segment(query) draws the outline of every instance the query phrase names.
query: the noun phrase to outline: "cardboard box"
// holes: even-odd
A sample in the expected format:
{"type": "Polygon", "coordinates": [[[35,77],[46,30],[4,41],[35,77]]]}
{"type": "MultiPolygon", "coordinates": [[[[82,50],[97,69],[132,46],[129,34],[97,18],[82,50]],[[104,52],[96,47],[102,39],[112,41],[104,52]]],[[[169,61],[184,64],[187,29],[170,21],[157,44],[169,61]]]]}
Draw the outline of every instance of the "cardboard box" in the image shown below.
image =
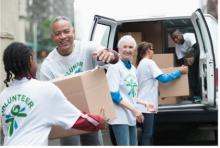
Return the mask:
{"type": "Polygon", "coordinates": [[[160,98],[159,101],[159,105],[172,105],[177,104],[177,98],[175,97],[163,97],[165,98],[160,98]]]}
{"type": "MultiPolygon", "coordinates": [[[[100,110],[103,106],[104,107],[105,115],[106,118],[112,120],[116,115],[115,110],[110,94],[106,77],[104,70],[104,69],[99,68],[101,69],[90,70],[90,71],[80,73],[72,76],[68,76],[61,78],[53,80],[52,82],[60,88],[69,101],[82,111],[89,112],[95,114],[100,114],[100,110]]],[[[57,127],[53,127],[49,137],[51,139],[57,138],[86,133],[86,131],[76,130],[71,129],[67,130],[64,129],[56,126],[57,127]]]]}
{"type": "Polygon", "coordinates": [[[156,63],[158,66],[158,67],[163,68],[174,67],[174,54],[172,53],[168,53],[170,54],[155,54],[153,55],[153,59],[156,63]]]}
{"type": "MultiPolygon", "coordinates": [[[[185,74],[183,75],[179,78],[175,80],[168,83],[160,83],[159,88],[160,94],[160,98],[178,96],[188,96],[189,94],[189,89],[188,76],[189,75],[185,74]]],[[[163,72],[166,73],[174,72],[176,70],[180,68],[181,67],[174,67],[170,68],[162,69],[163,72]]]]}

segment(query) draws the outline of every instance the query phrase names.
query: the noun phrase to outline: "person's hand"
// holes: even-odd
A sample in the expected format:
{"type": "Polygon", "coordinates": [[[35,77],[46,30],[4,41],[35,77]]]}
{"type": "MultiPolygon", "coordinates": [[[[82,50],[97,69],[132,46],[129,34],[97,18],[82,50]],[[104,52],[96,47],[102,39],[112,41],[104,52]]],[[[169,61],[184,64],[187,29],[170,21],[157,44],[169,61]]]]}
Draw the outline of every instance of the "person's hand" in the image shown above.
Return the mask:
{"type": "Polygon", "coordinates": [[[143,115],[139,110],[135,109],[133,112],[134,115],[136,116],[137,122],[142,123],[144,122],[144,116],[143,115]]]}
{"type": "Polygon", "coordinates": [[[179,70],[181,70],[179,71],[183,74],[187,74],[188,72],[188,67],[183,65],[182,65],[179,70]]]}
{"type": "Polygon", "coordinates": [[[187,57],[189,58],[185,58],[186,64],[190,66],[194,63],[194,57],[187,57]]]}
{"type": "Polygon", "coordinates": [[[101,49],[103,50],[98,50],[92,53],[93,56],[97,58],[97,60],[101,61],[105,63],[109,63],[115,59],[115,56],[113,52],[109,51],[106,49],[101,49]]]}
{"type": "Polygon", "coordinates": [[[156,109],[154,104],[150,102],[146,102],[145,106],[147,109],[147,111],[152,112],[156,112],[156,109]]]}

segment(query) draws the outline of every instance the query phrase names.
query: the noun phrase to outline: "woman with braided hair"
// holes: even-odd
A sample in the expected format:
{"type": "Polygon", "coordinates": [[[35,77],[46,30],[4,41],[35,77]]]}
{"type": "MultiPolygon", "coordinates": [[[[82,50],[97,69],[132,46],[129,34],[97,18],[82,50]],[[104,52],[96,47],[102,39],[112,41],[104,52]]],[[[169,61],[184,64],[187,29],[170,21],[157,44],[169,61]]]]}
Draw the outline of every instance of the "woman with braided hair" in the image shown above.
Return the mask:
{"type": "Polygon", "coordinates": [[[2,116],[2,122],[4,138],[4,145],[48,145],[48,136],[50,132],[53,125],[57,125],[66,129],[74,128],[82,130],[93,131],[97,131],[102,128],[104,123],[104,119],[100,116],[91,114],[87,114],[83,113],[70,103],[63,94],[60,89],[53,84],[49,82],[44,82],[34,79],[36,75],[37,67],[36,60],[34,59],[34,55],[33,50],[29,48],[22,43],[14,42],[7,47],[4,52],[3,57],[4,66],[6,73],[6,78],[3,82],[6,84],[6,88],[0,93],[1,104],[0,104],[2,116]]]}

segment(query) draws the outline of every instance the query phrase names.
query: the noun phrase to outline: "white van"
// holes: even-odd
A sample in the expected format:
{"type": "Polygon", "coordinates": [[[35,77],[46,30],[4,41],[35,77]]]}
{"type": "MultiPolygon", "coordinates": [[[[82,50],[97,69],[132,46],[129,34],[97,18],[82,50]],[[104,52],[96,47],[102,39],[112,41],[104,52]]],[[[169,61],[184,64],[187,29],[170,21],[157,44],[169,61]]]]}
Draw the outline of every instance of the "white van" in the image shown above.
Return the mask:
{"type": "MultiPolygon", "coordinates": [[[[86,31],[86,27],[82,29],[84,25],[91,28],[89,36],[89,40],[97,42],[108,48],[112,48],[117,50],[117,42],[122,33],[130,33],[134,36],[136,40],[143,41],[148,41],[153,43],[157,53],[174,53],[175,48],[168,33],[172,28],[178,28],[183,32],[190,32],[195,33],[197,41],[199,45],[200,53],[199,76],[201,81],[202,102],[198,104],[190,103],[185,104],[180,102],[170,105],[160,105],[156,120],[157,122],[156,129],[161,129],[165,125],[178,125],[182,124],[193,125],[194,128],[209,127],[214,130],[217,139],[217,125],[218,117],[217,113],[218,111],[217,106],[218,80],[217,51],[217,36],[218,28],[216,19],[210,15],[203,15],[201,9],[196,10],[198,7],[198,3],[191,7],[193,1],[184,1],[184,3],[188,3],[188,5],[182,5],[182,2],[177,0],[171,0],[163,1],[155,0],[154,3],[149,1],[149,5],[142,5],[141,1],[138,2],[139,6],[133,5],[129,7],[127,6],[130,1],[124,1],[124,5],[120,5],[121,9],[115,8],[110,6],[106,3],[99,3],[97,7],[105,7],[105,11],[109,11],[109,6],[112,10],[112,14],[106,13],[93,7],[96,11],[87,14],[90,18],[83,17],[83,11],[80,11],[79,5],[83,4],[76,0],[75,3],[75,19],[76,37],[83,39],[86,31]],[[173,5],[173,10],[163,8],[165,3],[169,5],[173,5]],[[85,19],[91,19],[91,15],[93,19],[90,23],[85,21],[85,19]]],[[[84,7],[84,14],[89,13],[88,9],[84,7]]],[[[174,64],[178,67],[178,61],[174,64]]]]}

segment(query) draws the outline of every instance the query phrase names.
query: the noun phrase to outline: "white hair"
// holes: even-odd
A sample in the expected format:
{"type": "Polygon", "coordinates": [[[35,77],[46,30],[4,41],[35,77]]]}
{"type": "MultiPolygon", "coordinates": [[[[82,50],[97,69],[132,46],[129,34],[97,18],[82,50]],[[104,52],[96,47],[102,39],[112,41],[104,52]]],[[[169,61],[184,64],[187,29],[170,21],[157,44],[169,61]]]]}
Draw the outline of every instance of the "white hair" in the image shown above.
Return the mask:
{"type": "Polygon", "coordinates": [[[137,44],[134,38],[130,35],[126,35],[122,36],[118,42],[118,46],[117,44],[118,48],[122,47],[124,43],[128,42],[133,43],[135,49],[137,45],[137,44]]]}
{"type": "Polygon", "coordinates": [[[74,27],[73,23],[71,21],[68,17],[64,16],[58,16],[54,18],[53,19],[50,25],[51,31],[52,29],[52,25],[57,22],[60,21],[64,20],[65,21],[66,21],[71,25],[69,26],[74,27]]]}

